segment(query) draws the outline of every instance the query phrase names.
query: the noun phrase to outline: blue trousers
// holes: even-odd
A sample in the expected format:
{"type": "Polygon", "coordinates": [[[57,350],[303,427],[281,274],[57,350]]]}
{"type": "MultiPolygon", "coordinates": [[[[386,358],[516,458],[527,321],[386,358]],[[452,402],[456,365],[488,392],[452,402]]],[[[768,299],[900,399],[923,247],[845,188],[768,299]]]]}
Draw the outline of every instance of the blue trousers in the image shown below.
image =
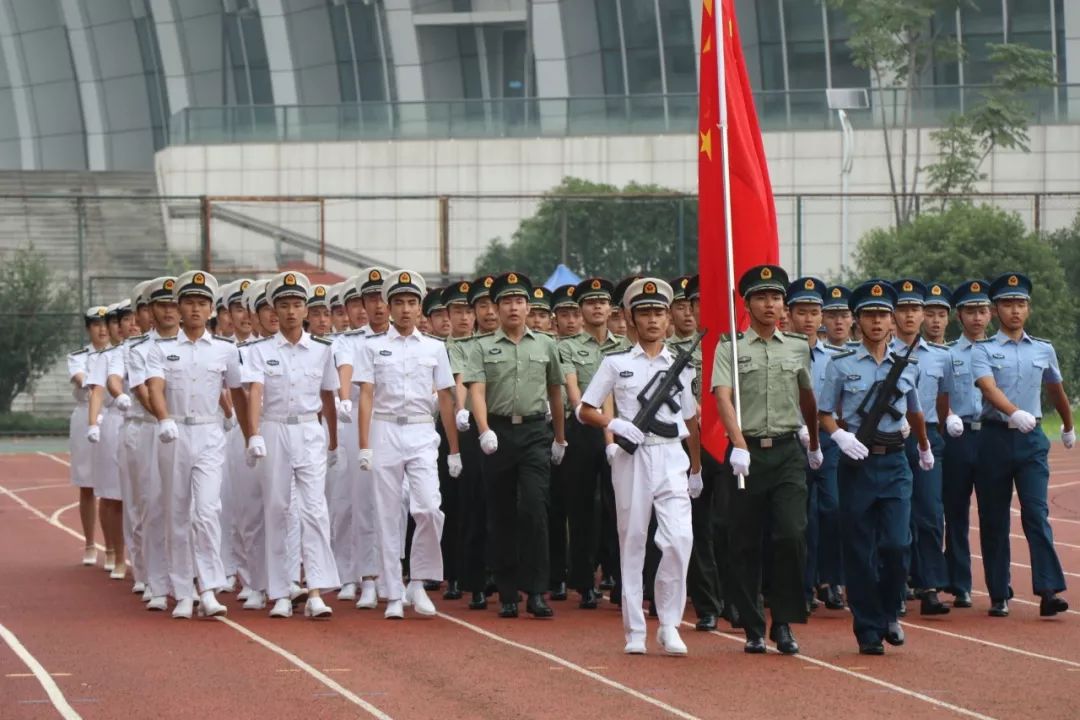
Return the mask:
{"type": "Polygon", "coordinates": [[[1007,599],[1010,580],[1010,510],[1014,484],[1020,501],[1022,526],[1029,546],[1032,571],[1032,587],[1036,594],[1063,592],[1066,587],[1061,565],[1053,544],[1052,531],[1048,520],[1049,442],[1040,426],[1026,434],[997,423],[984,425],[979,435],[979,462],[975,485],[979,508],[980,536],[984,570],[991,600],[998,601],[1007,599]]]}
{"type": "Polygon", "coordinates": [[[971,495],[974,491],[975,479],[978,472],[978,455],[979,431],[966,426],[963,435],[957,438],[946,437],[943,470],[942,495],[944,508],[945,530],[945,556],[949,578],[948,589],[955,593],[972,592],[971,556],[969,536],[971,495]]]}
{"type": "Polygon", "coordinates": [[[807,558],[804,576],[804,586],[808,599],[819,584],[844,586],[842,544],[840,530],[839,496],[837,474],[840,452],[836,443],[823,434],[821,444],[824,461],[818,470],[806,469],[808,500],[806,538],[807,558]]]}
{"type": "Polygon", "coordinates": [[[944,442],[937,428],[928,424],[927,433],[935,460],[934,468],[924,472],[919,466],[917,438],[912,435],[905,441],[905,450],[913,478],[912,511],[911,523],[912,535],[912,554],[910,571],[913,587],[920,589],[943,589],[948,586],[949,579],[946,560],[943,552],[944,514],[942,495],[942,482],[944,442]]]}
{"type": "Polygon", "coordinates": [[[886,455],[872,455],[857,465],[844,458],[839,464],[838,479],[844,566],[848,602],[854,617],[854,631],[859,643],[880,642],[887,631],[887,623],[895,621],[907,579],[910,559],[912,474],[904,452],[896,452],[886,455]]]}

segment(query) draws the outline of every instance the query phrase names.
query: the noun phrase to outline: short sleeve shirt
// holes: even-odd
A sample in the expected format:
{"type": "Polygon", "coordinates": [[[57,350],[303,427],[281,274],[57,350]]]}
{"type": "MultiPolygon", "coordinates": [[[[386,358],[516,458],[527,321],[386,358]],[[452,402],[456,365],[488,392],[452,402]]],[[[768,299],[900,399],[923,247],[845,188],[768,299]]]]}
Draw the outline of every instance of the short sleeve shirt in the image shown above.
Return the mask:
{"type": "Polygon", "coordinates": [[[516,416],[526,416],[547,412],[548,387],[562,385],[564,377],[555,341],[551,336],[526,330],[519,343],[515,343],[500,329],[491,334],[480,336],[470,345],[463,380],[466,384],[485,383],[487,409],[490,415],[516,416]]]}
{"type": "Polygon", "coordinates": [[[246,363],[250,363],[248,380],[264,385],[263,402],[263,417],[282,417],[319,413],[322,409],[321,391],[335,392],[340,386],[331,342],[304,332],[296,344],[291,344],[280,332],[273,336],[247,345],[246,363]]]}
{"type": "MultiPolygon", "coordinates": [[[[1019,341],[1015,341],[999,330],[993,337],[975,344],[972,355],[972,376],[975,381],[992,375],[997,386],[1014,405],[1038,418],[1042,416],[1041,405],[1041,386],[1045,383],[1055,384],[1063,382],[1055,350],[1050,342],[1032,337],[1025,332],[1019,341]]],[[[1007,422],[1009,418],[988,403],[984,403],[981,419],[1007,422]]]]}
{"type": "Polygon", "coordinates": [[[170,415],[208,417],[218,414],[221,389],[227,384],[231,387],[240,387],[240,356],[233,341],[216,337],[207,331],[193,341],[184,332],[173,338],[157,338],[147,356],[146,378],[162,378],[165,382],[165,396],[170,415]]]}
{"type": "Polygon", "coordinates": [[[353,376],[354,382],[373,384],[373,412],[405,417],[430,416],[436,411],[436,404],[432,395],[433,391],[448,389],[455,385],[445,344],[416,331],[404,336],[392,325],[386,333],[369,336],[358,354],[358,363],[353,376]]]}

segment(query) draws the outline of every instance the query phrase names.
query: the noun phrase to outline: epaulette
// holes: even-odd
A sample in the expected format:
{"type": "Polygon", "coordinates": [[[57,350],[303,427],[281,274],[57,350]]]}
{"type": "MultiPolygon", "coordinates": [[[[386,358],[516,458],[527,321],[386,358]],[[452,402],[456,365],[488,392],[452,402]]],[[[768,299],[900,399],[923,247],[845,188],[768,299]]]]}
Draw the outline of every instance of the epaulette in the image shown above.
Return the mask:
{"type": "Polygon", "coordinates": [[[437,341],[445,343],[447,339],[425,332],[420,332],[423,336],[437,341]]]}
{"type": "Polygon", "coordinates": [[[947,347],[952,347],[956,345],[958,341],[958,339],[953,339],[955,340],[948,341],[946,344],[947,347]]]}
{"type": "Polygon", "coordinates": [[[850,340],[845,343],[845,347],[857,347],[861,345],[861,342],[856,340],[850,340]]]}
{"type": "Polygon", "coordinates": [[[1050,340],[1033,336],[1029,335],[1028,337],[1029,337],[1033,340],[1044,343],[1052,346],[1052,342],[1050,340]]]}
{"type": "Polygon", "coordinates": [[[129,338],[130,343],[129,347],[133,348],[140,345],[144,343],[149,339],[149,335],[143,335],[135,338],[129,338]]]}
{"type": "Polygon", "coordinates": [[[216,335],[211,336],[217,340],[227,342],[233,344],[236,342],[233,338],[231,338],[224,336],[216,335]]]}
{"type": "Polygon", "coordinates": [[[994,338],[985,338],[980,340],[974,341],[978,344],[983,344],[991,342],[994,338]]]}
{"type": "Polygon", "coordinates": [[[948,350],[949,345],[934,342],[930,341],[926,341],[928,346],[944,350],[948,350]]]}
{"type": "Polygon", "coordinates": [[[795,339],[808,340],[808,336],[804,334],[795,332],[786,331],[782,331],[782,335],[795,339]]]}
{"type": "Polygon", "coordinates": [[[555,339],[555,335],[548,331],[538,330],[534,330],[531,332],[538,334],[546,336],[550,338],[555,339]]]}
{"type": "Polygon", "coordinates": [[[160,343],[174,341],[178,340],[176,335],[172,337],[163,337],[155,338],[155,342],[160,343]]]}
{"type": "Polygon", "coordinates": [[[495,333],[490,331],[488,332],[477,333],[472,336],[473,339],[483,338],[492,336],[495,333]]]}
{"type": "Polygon", "coordinates": [[[270,338],[266,337],[261,337],[252,339],[238,343],[238,347],[249,347],[256,344],[263,342],[270,338]]]}
{"type": "Polygon", "coordinates": [[[83,347],[68,354],[74,356],[84,354],[88,354],[90,349],[83,347]]]}
{"type": "Polygon", "coordinates": [[[310,338],[314,341],[327,346],[331,346],[333,345],[332,341],[322,337],[313,335],[310,338]]]}
{"type": "Polygon", "coordinates": [[[827,343],[822,343],[824,348],[829,350],[838,351],[844,351],[845,348],[827,343]]]}
{"type": "Polygon", "coordinates": [[[362,335],[366,334],[366,330],[361,328],[352,330],[346,331],[341,335],[348,336],[353,336],[362,335]]]}
{"type": "Polygon", "coordinates": [[[633,348],[627,348],[627,349],[615,351],[607,354],[603,357],[609,357],[621,355],[630,353],[633,348]]]}
{"type": "Polygon", "coordinates": [[[385,331],[378,333],[374,333],[365,337],[369,338],[374,338],[381,337],[386,335],[387,331],[385,331]]]}
{"type": "Polygon", "coordinates": [[[847,350],[843,350],[832,356],[832,360],[848,357],[853,355],[857,352],[851,348],[847,350]]]}
{"type": "MultiPolygon", "coordinates": [[[[731,333],[726,334],[722,334],[720,338],[722,342],[731,342],[731,333]]],[[[744,337],[744,333],[739,332],[735,334],[737,339],[741,339],[744,337]]]]}

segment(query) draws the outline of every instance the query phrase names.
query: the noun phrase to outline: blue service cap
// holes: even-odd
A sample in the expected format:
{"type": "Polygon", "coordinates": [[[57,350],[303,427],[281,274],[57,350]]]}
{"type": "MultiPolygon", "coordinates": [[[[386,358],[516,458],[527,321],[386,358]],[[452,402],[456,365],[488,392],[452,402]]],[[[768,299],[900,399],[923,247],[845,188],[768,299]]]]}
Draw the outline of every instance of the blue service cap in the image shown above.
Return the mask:
{"type": "Polygon", "coordinates": [[[897,298],[897,291],[889,282],[879,279],[865,282],[858,286],[852,293],[849,303],[849,309],[856,313],[864,309],[881,309],[891,311],[895,309],[897,298]]]}
{"type": "Polygon", "coordinates": [[[786,301],[789,306],[795,303],[810,303],[823,305],[825,301],[826,287],[825,283],[818,278],[807,276],[796,279],[788,286],[786,292],[786,301]]]}
{"type": "Polygon", "coordinates": [[[844,285],[835,285],[827,288],[825,293],[823,310],[848,310],[852,291],[844,285]]]}
{"type": "Polygon", "coordinates": [[[1019,273],[1005,273],[994,279],[990,285],[989,295],[992,302],[1003,299],[1029,299],[1032,288],[1032,281],[1026,276],[1019,273]]]}
{"type": "Polygon", "coordinates": [[[988,281],[981,279],[973,279],[964,282],[951,294],[951,304],[956,307],[961,307],[967,305],[990,305],[991,301],[988,293],[990,285],[988,281]]]}
{"type": "Polygon", "coordinates": [[[936,306],[945,307],[951,309],[952,305],[951,298],[952,292],[948,285],[938,282],[928,283],[925,299],[925,306],[936,306]]]}
{"type": "Polygon", "coordinates": [[[892,284],[897,293],[896,304],[901,305],[911,304],[920,305],[924,305],[927,291],[926,286],[920,281],[910,278],[901,278],[892,284]]]}

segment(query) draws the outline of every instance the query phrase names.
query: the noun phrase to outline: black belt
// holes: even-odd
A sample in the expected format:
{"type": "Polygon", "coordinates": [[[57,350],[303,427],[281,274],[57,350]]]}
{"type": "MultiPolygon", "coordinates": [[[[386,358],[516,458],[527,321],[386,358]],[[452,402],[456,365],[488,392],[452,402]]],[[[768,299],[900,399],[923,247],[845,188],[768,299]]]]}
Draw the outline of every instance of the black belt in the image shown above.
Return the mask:
{"type": "Polygon", "coordinates": [[[892,445],[879,445],[875,444],[870,446],[868,448],[871,455],[884,455],[891,454],[905,450],[903,445],[896,446],[892,445]]]}
{"type": "Polygon", "coordinates": [[[973,431],[980,431],[984,422],[982,421],[968,421],[964,420],[963,424],[966,429],[973,431]]]}
{"type": "Polygon", "coordinates": [[[760,449],[769,449],[779,447],[791,442],[795,441],[796,437],[794,433],[770,437],[763,437],[743,436],[748,444],[760,449]]]}
{"type": "Polygon", "coordinates": [[[506,416],[504,415],[489,415],[489,421],[496,421],[515,425],[543,421],[546,419],[546,413],[540,413],[536,414],[523,416],[519,415],[506,416]]]}
{"type": "MultiPolygon", "coordinates": [[[[982,420],[982,426],[991,426],[1009,430],[1014,430],[1019,431],[1018,428],[1014,428],[1009,426],[1008,422],[997,420],[982,420]]],[[[1041,426],[1041,418],[1036,418],[1036,427],[1041,426]]]]}

